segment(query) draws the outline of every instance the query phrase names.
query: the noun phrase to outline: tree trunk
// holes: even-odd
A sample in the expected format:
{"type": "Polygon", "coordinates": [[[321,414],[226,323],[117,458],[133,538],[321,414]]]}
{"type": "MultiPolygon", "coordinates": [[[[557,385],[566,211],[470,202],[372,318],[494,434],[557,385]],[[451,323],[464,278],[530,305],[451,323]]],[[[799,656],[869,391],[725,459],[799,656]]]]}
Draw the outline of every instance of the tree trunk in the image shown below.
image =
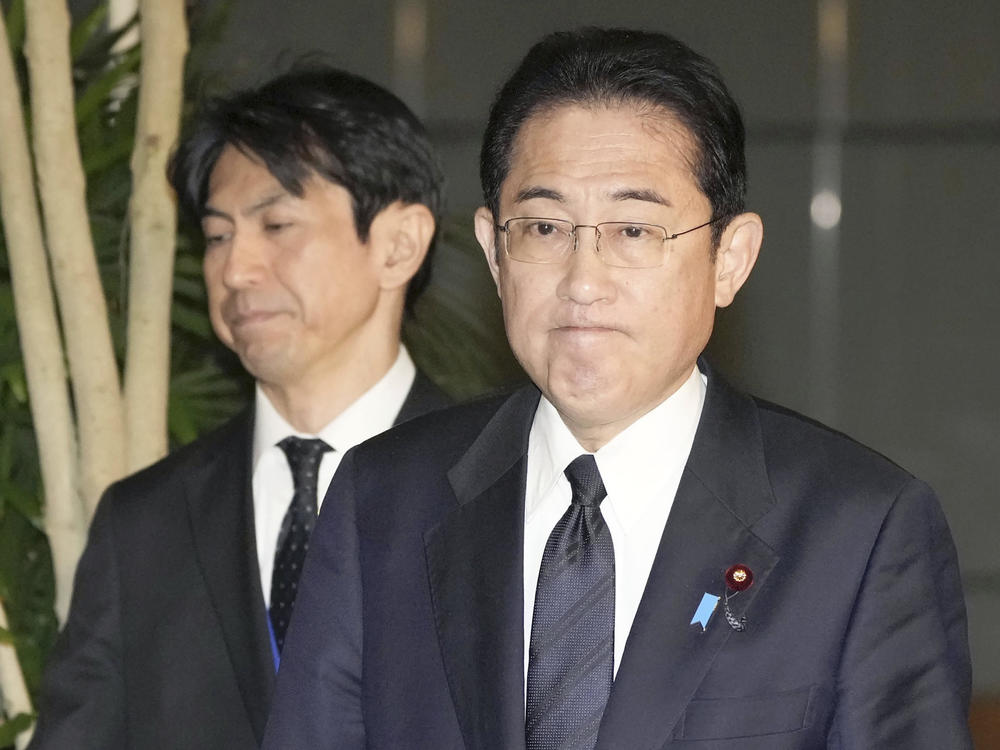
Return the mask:
{"type": "MultiPolygon", "coordinates": [[[[183,0],[143,0],[141,26],[144,48],[135,150],[132,161],[133,193],[130,204],[131,250],[126,388],[128,409],[122,394],[86,204],[86,184],[77,140],[69,46],[69,15],[64,0],[29,0],[25,3],[26,33],[24,52],[28,60],[36,176],[45,229],[43,234],[19,90],[1,12],[0,27],[0,207],[6,239],[16,316],[45,493],[45,523],[55,567],[56,611],[61,622],[67,616],[75,566],[85,543],[87,522],[105,487],[125,472],[156,459],[166,451],[166,412],[169,365],[169,318],[175,235],[175,206],[165,178],[166,160],[177,136],[187,38],[183,0]],[[53,293],[53,280],[62,321],[62,336],[53,293]],[[63,352],[71,374],[72,407],[63,352]]],[[[0,642],[0,696],[7,714],[33,713],[16,652],[12,645],[0,642]]],[[[6,614],[0,601],[0,627],[7,628],[6,614]]],[[[19,749],[30,739],[30,731],[18,737],[19,749]]]]}
{"type": "Polygon", "coordinates": [[[170,313],[176,226],[176,206],[165,175],[167,161],[178,134],[182,96],[184,60],[188,46],[183,0],[142,0],[140,25],[143,48],[135,145],[132,157],[133,190],[129,207],[131,236],[127,351],[125,367],[126,433],[128,437],[128,471],[136,471],[167,453],[167,407],[169,375],[170,313]]]}
{"type": "Polygon", "coordinates": [[[19,93],[2,14],[0,15],[0,134],[0,200],[15,306],[15,311],[45,494],[45,526],[49,539],[54,563],[57,615],[62,622],[68,611],[74,571],[85,541],[87,521],[77,487],[77,458],[71,409],[58,324],[47,264],[19,93]]]}
{"type": "Polygon", "coordinates": [[[76,134],[68,39],[70,24],[65,0],[31,0],[25,4],[26,18],[25,52],[29,71],[34,151],[48,247],[59,304],[72,383],[80,452],[80,488],[90,516],[106,486],[125,472],[124,408],[109,328],[105,298],[97,267],[85,198],[85,181],[76,134]]]}

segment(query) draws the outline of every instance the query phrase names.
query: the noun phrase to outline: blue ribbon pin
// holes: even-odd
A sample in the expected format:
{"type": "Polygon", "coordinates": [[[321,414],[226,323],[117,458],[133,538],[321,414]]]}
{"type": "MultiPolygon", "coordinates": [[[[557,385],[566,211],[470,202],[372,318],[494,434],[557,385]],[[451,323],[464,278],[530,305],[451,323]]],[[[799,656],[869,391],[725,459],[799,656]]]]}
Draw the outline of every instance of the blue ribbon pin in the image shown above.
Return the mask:
{"type": "Polygon", "coordinates": [[[704,631],[717,605],[720,598],[719,596],[712,595],[706,592],[703,596],[695,612],[690,624],[700,624],[704,631]]]}

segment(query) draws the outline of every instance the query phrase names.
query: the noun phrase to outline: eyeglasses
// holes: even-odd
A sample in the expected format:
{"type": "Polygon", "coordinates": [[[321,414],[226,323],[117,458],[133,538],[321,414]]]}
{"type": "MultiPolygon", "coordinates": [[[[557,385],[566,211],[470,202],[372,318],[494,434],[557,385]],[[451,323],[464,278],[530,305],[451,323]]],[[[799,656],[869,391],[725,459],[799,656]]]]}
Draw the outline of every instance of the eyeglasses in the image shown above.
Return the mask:
{"type": "Polygon", "coordinates": [[[516,217],[494,226],[505,234],[505,252],[511,259],[522,262],[540,264],[561,263],[568,253],[578,248],[578,228],[594,228],[596,235],[596,249],[598,257],[606,266],[627,268],[649,268],[662,266],[665,242],[713,224],[717,218],[687,230],[671,234],[662,226],[635,222],[603,222],[596,225],[577,225],[565,220],[534,217],[516,217]]]}

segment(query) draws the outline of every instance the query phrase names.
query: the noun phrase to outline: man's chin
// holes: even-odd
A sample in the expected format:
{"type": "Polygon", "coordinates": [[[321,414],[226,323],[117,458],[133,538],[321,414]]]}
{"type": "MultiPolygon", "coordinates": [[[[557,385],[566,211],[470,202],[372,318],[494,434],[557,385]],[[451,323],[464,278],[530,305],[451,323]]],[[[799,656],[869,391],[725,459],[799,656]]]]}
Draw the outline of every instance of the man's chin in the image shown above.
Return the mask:
{"type": "Polygon", "coordinates": [[[557,400],[599,409],[602,402],[613,398],[621,383],[619,362],[617,357],[572,357],[556,363],[548,372],[546,392],[552,394],[550,398],[554,404],[557,400]]]}
{"type": "Polygon", "coordinates": [[[613,383],[605,379],[594,378],[590,380],[576,380],[571,383],[554,384],[554,386],[546,390],[546,396],[566,419],[586,426],[597,426],[614,420],[614,416],[617,412],[616,407],[620,401],[613,383]]]}
{"type": "Polygon", "coordinates": [[[279,342],[257,342],[253,344],[236,350],[239,358],[244,367],[256,380],[264,382],[279,382],[284,379],[291,366],[291,362],[285,347],[279,342]]]}

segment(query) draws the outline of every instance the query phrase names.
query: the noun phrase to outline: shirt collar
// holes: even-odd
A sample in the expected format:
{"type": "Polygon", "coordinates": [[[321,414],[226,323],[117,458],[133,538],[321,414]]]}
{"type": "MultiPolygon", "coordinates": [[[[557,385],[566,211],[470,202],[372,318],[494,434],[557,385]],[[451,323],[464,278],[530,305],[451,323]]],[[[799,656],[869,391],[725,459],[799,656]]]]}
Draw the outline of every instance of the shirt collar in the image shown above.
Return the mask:
{"type": "Polygon", "coordinates": [[[392,426],[409,392],[416,374],[416,368],[406,348],[401,343],[396,360],[384,376],[315,435],[304,433],[293,428],[276,409],[258,384],[256,388],[253,449],[254,469],[263,453],[289,435],[312,438],[319,437],[337,450],[344,451],[384,431],[392,426]]]}
{"type": "MultiPolygon", "coordinates": [[[[654,494],[666,476],[680,473],[686,463],[701,414],[706,392],[706,379],[695,366],[688,379],[664,401],[630,425],[594,454],[610,499],[626,528],[640,520],[644,509],[644,502],[631,502],[638,495],[654,494]]],[[[539,462],[535,489],[526,493],[532,504],[524,509],[526,517],[530,516],[563,474],[565,467],[584,451],[551,403],[543,396],[536,411],[529,438],[530,459],[539,462]]]]}

